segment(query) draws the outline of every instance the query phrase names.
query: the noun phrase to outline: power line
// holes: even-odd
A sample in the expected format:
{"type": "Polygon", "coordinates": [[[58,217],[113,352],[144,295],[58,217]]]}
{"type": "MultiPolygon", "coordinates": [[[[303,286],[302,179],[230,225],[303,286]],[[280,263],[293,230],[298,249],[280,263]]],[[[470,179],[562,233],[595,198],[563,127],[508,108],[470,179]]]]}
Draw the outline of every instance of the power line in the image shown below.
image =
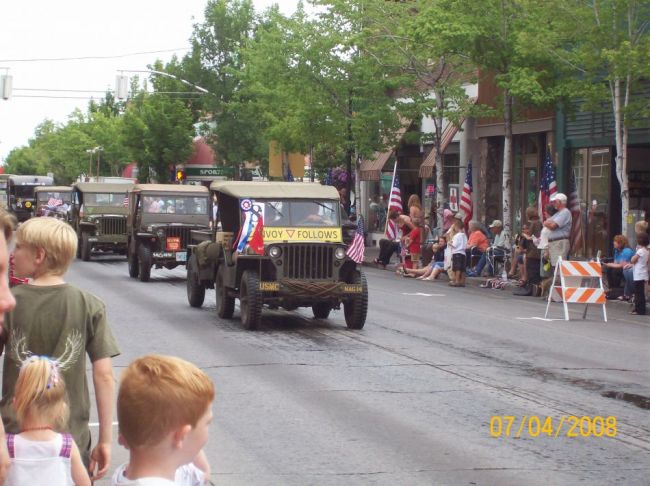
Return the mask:
{"type": "Polygon", "coordinates": [[[162,50],[146,51],[114,55],[98,56],[63,57],[59,58],[38,58],[16,59],[0,59],[0,62],[33,62],[56,61],[92,60],[95,59],[110,59],[121,58],[139,55],[162,53],[180,51],[186,51],[192,49],[188,47],[183,48],[169,49],[162,50]]]}
{"type": "MultiPolygon", "coordinates": [[[[18,91],[41,92],[45,93],[50,92],[58,92],[81,93],[101,93],[99,94],[113,93],[113,91],[109,89],[103,90],[91,90],[69,89],[59,89],[37,88],[13,88],[14,91],[18,91]]],[[[155,91],[150,94],[168,94],[191,95],[202,95],[206,93],[201,93],[181,91],[164,92],[160,91],[155,91]]],[[[19,96],[18,94],[13,96],[19,96]]]]}
{"type": "MultiPolygon", "coordinates": [[[[61,96],[39,95],[22,95],[14,94],[11,98],[35,98],[58,99],[85,99],[89,100],[96,99],[98,100],[102,98],[97,98],[93,96],[61,96]]],[[[192,96],[175,96],[170,98],[174,99],[191,100],[197,100],[201,98],[200,93],[191,93],[173,92],[167,93],[163,92],[157,94],[171,94],[194,95],[192,96]]]]}

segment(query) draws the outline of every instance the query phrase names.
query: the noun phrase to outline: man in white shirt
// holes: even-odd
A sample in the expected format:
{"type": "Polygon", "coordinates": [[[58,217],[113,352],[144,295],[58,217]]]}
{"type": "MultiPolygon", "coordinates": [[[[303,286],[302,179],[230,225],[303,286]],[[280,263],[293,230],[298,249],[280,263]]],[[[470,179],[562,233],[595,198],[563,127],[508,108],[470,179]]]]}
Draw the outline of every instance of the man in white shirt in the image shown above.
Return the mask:
{"type": "Polygon", "coordinates": [[[571,232],[572,218],[571,212],[567,207],[567,196],[562,193],[556,193],[551,196],[550,200],[558,211],[553,216],[544,221],[543,225],[550,230],[548,241],[548,248],[551,266],[555,266],[559,257],[567,259],[570,247],[569,237],[571,232]]]}

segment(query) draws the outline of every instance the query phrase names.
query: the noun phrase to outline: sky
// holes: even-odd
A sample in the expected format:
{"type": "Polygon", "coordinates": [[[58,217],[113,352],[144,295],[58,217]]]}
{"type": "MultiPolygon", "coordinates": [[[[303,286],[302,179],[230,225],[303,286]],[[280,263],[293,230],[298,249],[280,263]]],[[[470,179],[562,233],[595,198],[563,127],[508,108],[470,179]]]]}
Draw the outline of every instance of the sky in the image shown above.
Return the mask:
{"type": "MultiPolygon", "coordinates": [[[[11,149],[27,144],[37,126],[46,118],[65,124],[70,113],[77,107],[85,112],[91,95],[100,100],[107,89],[115,90],[115,79],[119,70],[143,70],[157,58],[168,61],[175,52],[180,58],[187,52],[193,24],[202,22],[207,0],[112,0],[108,2],[96,0],[22,0],[14,2],[3,2],[0,11],[0,74],[10,74],[13,78],[13,96],[8,100],[0,99],[0,162],[4,162],[11,149]],[[72,60],[51,60],[54,58],[87,58],[72,60]],[[103,59],[87,59],[91,57],[106,57],[103,59]]],[[[252,0],[258,13],[276,2],[284,14],[291,14],[295,9],[298,0],[252,0]]]]}

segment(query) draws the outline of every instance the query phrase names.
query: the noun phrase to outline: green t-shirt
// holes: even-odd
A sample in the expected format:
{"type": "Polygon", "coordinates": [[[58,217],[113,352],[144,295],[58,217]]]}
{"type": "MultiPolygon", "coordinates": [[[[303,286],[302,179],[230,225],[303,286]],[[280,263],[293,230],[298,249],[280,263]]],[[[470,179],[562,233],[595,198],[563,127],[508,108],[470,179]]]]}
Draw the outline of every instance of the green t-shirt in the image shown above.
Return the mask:
{"type": "Polygon", "coordinates": [[[5,338],[1,410],[2,416],[7,432],[18,433],[19,429],[12,405],[12,400],[21,362],[25,358],[24,351],[28,351],[32,354],[60,358],[65,354],[66,348],[75,350],[72,361],[62,373],[66,386],[70,408],[69,429],[82,453],[90,444],[89,418],[90,410],[89,390],[86,375],[86,358],[84,349],[92,362],[119,354],[117,343],[106,321],[105,305],[100,299],[69,284],[50,286],[19,285],[12,290],[17,303],[15,309],[6,315],[3,334],[5,338]]]}

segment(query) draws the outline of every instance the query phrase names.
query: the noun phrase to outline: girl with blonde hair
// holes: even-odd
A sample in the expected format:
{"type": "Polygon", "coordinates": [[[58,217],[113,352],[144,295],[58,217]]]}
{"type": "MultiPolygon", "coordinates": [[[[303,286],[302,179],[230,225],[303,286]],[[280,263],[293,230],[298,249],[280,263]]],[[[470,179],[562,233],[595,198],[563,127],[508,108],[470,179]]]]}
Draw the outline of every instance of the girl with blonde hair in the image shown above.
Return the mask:
{"type": "Polygon", "coordinates": [[[23,485],[65,486],[72,485],[90,486],[91,482],[84,466],[77,446],[69,433],[60,433],[67,425],[69,410],[66,398],[66,389],[61,373],[61,362],[48,357],[31,355],[27,352],[22,364],[16,384],[13,405],[21,432],[17,434],[7,434],[7,443],[11,464],[6,482],[6,486],[23,485]]]}

